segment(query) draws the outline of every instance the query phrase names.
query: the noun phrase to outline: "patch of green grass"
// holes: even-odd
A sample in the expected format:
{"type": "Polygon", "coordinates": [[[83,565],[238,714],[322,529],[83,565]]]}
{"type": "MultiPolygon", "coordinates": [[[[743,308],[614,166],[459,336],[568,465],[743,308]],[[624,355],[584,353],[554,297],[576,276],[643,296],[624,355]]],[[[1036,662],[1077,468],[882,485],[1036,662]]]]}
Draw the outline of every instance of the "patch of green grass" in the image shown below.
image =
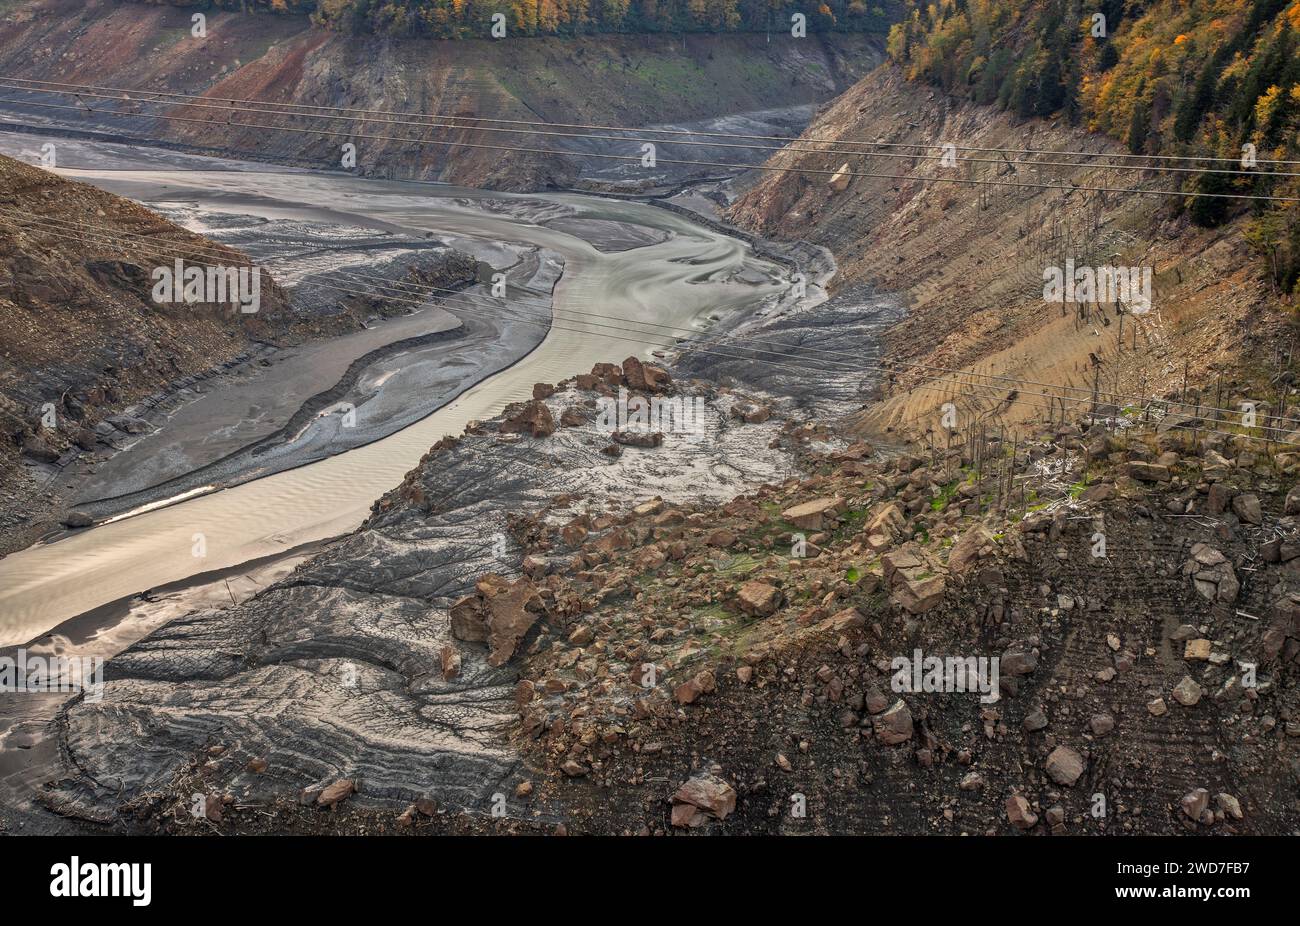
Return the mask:
{"type": "Polygon", "coordinates": [[[930,509],[934,512],[943,511],[955,496],[961,484],[961,480],[955,480],[940,488],[940,493],[930,501],[930,509]]]}
{"type": "Polygon", "coordinates": [[[757,569],[760,563],[756,557],[747,552],[728,557],[715,567],[715,572],[720,575],[731,576],[742,576],[747,575],[757,569]]]}

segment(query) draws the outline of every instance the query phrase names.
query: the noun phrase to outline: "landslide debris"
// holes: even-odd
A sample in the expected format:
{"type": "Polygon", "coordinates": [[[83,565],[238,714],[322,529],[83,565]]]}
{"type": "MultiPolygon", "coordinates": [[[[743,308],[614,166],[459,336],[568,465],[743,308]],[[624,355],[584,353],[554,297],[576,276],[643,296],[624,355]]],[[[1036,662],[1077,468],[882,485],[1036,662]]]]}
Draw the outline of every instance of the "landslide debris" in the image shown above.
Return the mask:
{"type": "MultiPolygon", "coordinates": [[[[357,633],[359,609],[386,609],[360,653],[384,640],[383,625],[408,628],[391,658],[405,679],[379,690],[456,693],[458,738],[492,729],[490,753],[443,739],[436,776],[394,772],[448,721],[429,701],[397,727],[373,719],[353,729],[347,767],[321,767],[282,752],[255,781],[218,763],[206,772],[210,789],[259,806],[281,806],[268,777],[282,788],[318,767],[319,788],[346,777],[365,804],[330,830],[441,832],[468,813],[484,831],[517,832],[518,823],[571,833],[1289,833],[1300,824],[1300,516],[1295,512],[1300,459],[1249,436],[1083,422],[952,450],[812,440],[813,429],[776,411],[767,423],[730,425],[794,450],[801,470],[719,503],[663,491],[626,503],[581,491],[600,466],[558,483],[545,479],[586,426],[561,427],[548,437],[501,431],[518,410],[441,443],[403,486],[380,501],[366,530],[254,602],[203,620],[220,639],[270,637],[232,678],[286,670],[284,634],[292,627],[299,673],[339,632],[357,633]],[[451,512],[473,511],[482,501],[429,493],[490,440],[551,464],[516,479],[540,491],[509,490],[510,563],[479,568],[437,541],[451,512]],[[396,785],[403,773],[439,789],[437,820],[409,811],[419,793],[396,785]],[[897,665],[926,657],[963,660],[959,676],[897,665]],[[452,573],[464,592],[414,598],[452,573]],[[492,794],[504,795],[507,820],[490,818],[492,794]],[[979,676],[978,661],[997,658],[998,675],[979,676]],[[1243,518],[1226,498],[1256,499],[1243,518]],[[1168,478],[1142,480],[1147,464],[1164,467],[1168,478]],[[457,558],[453,573],[422,565],[457,558]],[[489,762],[453,771],[472,753],[489,762]],[[352,598],[342,613],[328,596],[352,598]]],[[[156,711],[199,685],[208,700],[229,686],[182,679],[143,657],[160,645],[176,661],[176,638],[137,646],[116,663],[123,686],[101,705],[69,710],[70,752],[105,778],[121,775],[123,750],[103,751],[104,720],[124,711],[224,741],[261,755],[275,748],[258,726],[200,709],[156,711]],[[168,677],[162,690],[129,680],[168,677]]],[[[538,390],[549,409],[578,407],[626,386],[626,363],[538,390]]],[[[276,707],[294,742],[326,689],[317,687],[276,707]]],[[[331,700],[330,712],[363,716],[394,699],[355,694],[331,700]]],[[[83,815],[109,799],[86,805],[65,782],[49,803],[83,815]]],[[[178,798],[165,791],[144,802],[144,820],[171,832],[189,829],[148,815],[178,798]]],[[[678,460],[673,442],[628,453],[678,460]]],[[[226,810],[221,827],[251,826],[249,816],[226,810]]],[[[716,392],[720,409],[756,398],[716,392]]],[[[586,434],[589,460],[599,460],[600,434],[586,434]]],[[[120,746],[134,735],[120,725],[106,736],[120,746]]],[[[325,825],[297,815],[302,831],[325,825]]]]}

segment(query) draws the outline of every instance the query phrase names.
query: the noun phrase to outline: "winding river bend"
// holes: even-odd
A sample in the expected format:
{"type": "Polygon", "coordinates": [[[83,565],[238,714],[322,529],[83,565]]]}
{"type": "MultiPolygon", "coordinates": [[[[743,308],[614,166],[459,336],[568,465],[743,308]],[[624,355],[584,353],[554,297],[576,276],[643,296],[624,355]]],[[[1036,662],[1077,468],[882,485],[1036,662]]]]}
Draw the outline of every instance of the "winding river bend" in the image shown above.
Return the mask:
{"type": "Polygon", "coordinates": [[[515,364],[472,384],[433,414],[380,440],[320,461],[119,519],[0,559],[0,646],[27,641],[92,608],[196,575],[236,566],[352,530],[363,521],[373,500],[394,487],[439,437],[460,432],[468,421],[492,417],[510,402],[528,398],[534,383],[557,381],[604,362],[672,345],[673,333],[638,327],[638,323],[702,327],[707,317],[754,307],[783,288],[778,267],[755,257],[746,244],[655,206],[576,195],[531,196],[488,193],[435,185],[370,180],[298,171],[240,170],[91,170],[65,173],[142,202],[192,202],[209,211],[327,220],[416,233],[451,234],[488,243],[512,242],[541,247],[563,256],[564,272],[552,294],[557,319],[538,346],[515,364]],[[601,249],[602,240],[620,226],[654,242],[621,250],[601,249]],[[539,216],[558,206],[567,215],[563,223],[543,224],[539,216]],[[195,556],[195,534],[203,535],[205,556],[195,556]]]}

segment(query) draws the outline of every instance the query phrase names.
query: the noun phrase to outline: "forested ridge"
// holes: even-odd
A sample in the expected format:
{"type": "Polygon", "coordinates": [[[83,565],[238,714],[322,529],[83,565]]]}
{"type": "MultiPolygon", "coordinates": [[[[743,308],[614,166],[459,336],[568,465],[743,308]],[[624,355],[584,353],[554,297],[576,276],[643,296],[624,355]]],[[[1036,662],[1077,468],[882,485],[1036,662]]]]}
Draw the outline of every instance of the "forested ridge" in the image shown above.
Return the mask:
{"type": "Polygon", "coordinates": [[[344,32],[440,38],[486,38],[495,13],[503,13],[509,35],[706,32],[790,30],[793,14],[804,14],[807,32],[848,31],[885,31],[900,6],[898,0],[197,0],[143,0],[147,2],[175,6],[283,13],[309,13],[317,24],[344,32]]]}
{"type": "MultiPolygon", "coordinates": [[[[1065,118],[1123,141],[1132,153],[1241,158],[1251,145],[1259,161],[1300,159],[1296,135],[1300,124],[1300,0],[1009,0],[942,0],[925,4],[910,0],[906,12],[891,29],[887,53],[912,78],[937,85],[954,95],[1026,116],[1065,118]]],[[[1246,232],[1253,246],[1267,259],[1277,285],[1294,292],[1300,272],[1300,209],[1269,205],[1239,206],[1227,198],[1189,198],[1187,205],[1198,224],[1214,226],[1249,208],[1254,213],[1246,232]]],[[[1300,195],[1296,179],[1203,172],[1190,175],[1185,188],[1200,192],[1300,195]]],[[[1261,165],[1260,171],[1298,172],[1300,165],[1261,165]]]]}

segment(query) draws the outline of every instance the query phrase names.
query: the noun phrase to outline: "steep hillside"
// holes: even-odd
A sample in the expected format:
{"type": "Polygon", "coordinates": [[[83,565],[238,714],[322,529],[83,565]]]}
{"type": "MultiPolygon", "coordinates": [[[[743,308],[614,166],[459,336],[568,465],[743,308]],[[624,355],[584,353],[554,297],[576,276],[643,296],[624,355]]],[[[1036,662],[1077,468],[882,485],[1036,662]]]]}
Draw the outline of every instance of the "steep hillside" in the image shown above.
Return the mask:
{"type": "MultiPolygon", "coordinates": [[[[819,102],[848,86],[882,58],[883,39],[879,35],[814,33],[804,40],[760,35],[618,36],[448,41],[343,34],[313,26],[305,16],[271,16],[209,11],[206,38],[191,36],[189,10],[102,0],[40,0],[11,5],[0,27],[0,75],[231,98],[493,118],[621,125],[675,123],[819,102]]],[[[156,105],[87,99],[101,112],[91,115],[38,107],[22,111],[26,121],[57,117],[65,123],[218,148],[238,156],[287,159],[320,167],[338,168],[344,141],[355,141],[360,172],[517,189],[569,183],[575,173],[572,159],[533,153],[502,153],[507,147],[556,148],[557,138],[472,128],[431,132],[378,121],[317,120],[259,117],[196,106],[172,108],[170,114],[202,122],[166,121],[120,114],[160,112],[156,105]],[[294,128],[287,132],[240,126],[240,122],[294,128]],[[411,144],[407,139],[435,139],[464,145],[411,144]]],[[[67,105],[69,101],[9,92],[4,96],[67,105]]],[[[640,155],[638,144],[622,154],[640,155]]]]}
{"type": "MultiPolygon", "coordinates": [[[[97,449],[96,427],[114,429],[107,419],[142,396],[242,355],[257,340],[283,335],[296,327],[284,293],[262,270],[259,312],[244,314],[227,305],[153,302],[151,271],[178,258],[192,263],[249,266],[248,257],[177,227],[133,202],[9,159],[0,160],[0,314],[4,321],[0,345],[0,491],[6,518],[15,510],[26,515],[63,458],[97,449]],[[80,230],[86,224],[113,230],[114,239],[80,230]]],[[[123,429],[133,428],[131,420],[117,419],[123,429]]],[[[7,541],[17,537],[6,529],[7,541]]]]}
{"type": "MultiPolygon", "coordinates": [[[[1170,180],[1139,169],[1014,165],[992,153],[961,151],[972,160],[947,169],[933,161],[939,146],[1106,152],[1123,152],[1121,145],[1060,120],[1023,120],[990,106],[952,100],[885,66],[838,99],[807,129],[806,138],[929,146],[930,159],[914,159],[906,146],[865,154],[782,152],[770,164],[808,168],[821,174],[770,173],[762,178],[732,208],[735,222],[777,237],[804,238],[830,247],[840,261],[839,285],[860,281],[905,295],[910,316],[889,333],[886,357],[894,363],[895,381],[863,420],[868,427],[908,426],[939,431],[939,407],[952,400],[962,428],[981,415],[1009,422],[1060,416],[1038,383],[1074,386],[1072,412],[1088,404],[1095,384],[1106,403],[1139,404],[1141,396],[1180,393],[1186,381],[1223,407],[1246,394],[1277,407],[1278,346],[1292,319],[1245,234],[1246,217],[1209,230],[1195,224],[1179,196],[1147,196],[1119,191],[1170,189],[1170,180]],[[1153,308],[1146,315],[1120,314],[1111,301],[1078,305],[1044,301],[1044,271],[1071,259],[1079,266],[1139,266],[1153,269],[1153,308]],[[845,164],[858,175],[832,185],[832,174],[845,164]]],[[[1076,164],[1086,158],[1039,158],[1076,164]]]]}

